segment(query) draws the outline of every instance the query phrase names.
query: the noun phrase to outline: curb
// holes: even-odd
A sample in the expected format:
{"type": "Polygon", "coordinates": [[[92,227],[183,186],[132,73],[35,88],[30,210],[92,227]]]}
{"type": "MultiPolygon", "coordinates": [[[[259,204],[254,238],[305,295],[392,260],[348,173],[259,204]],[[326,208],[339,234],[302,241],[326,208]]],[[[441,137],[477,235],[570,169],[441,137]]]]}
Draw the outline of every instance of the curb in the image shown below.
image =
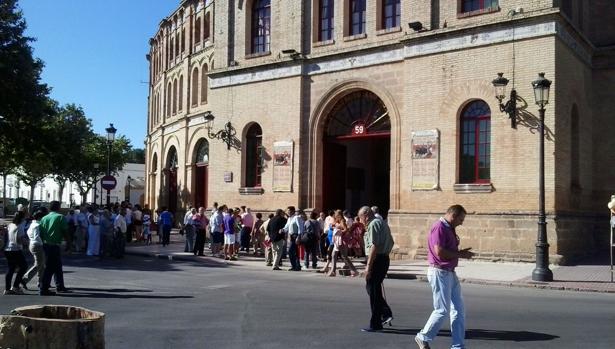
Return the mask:
{"type": "MultiPolygon", "coordinates": [[[[550,285],[549,283],[533,282],[517,282],[497,281],[463,278],[459,280],[461,283],[470,284],[490,286],[497,286],[523,288],[530,288],[546,290],[598,293],[615,294],[615,290],[603,289],[596,289],[577,287],[570,287],[555,285],[550,285]]],[[[125,255],[148,257],[172,261],[174,260],[181,261],[198,261],[202,259],[194,256],[173,255],[171,254],[134,251],[125,250],[125,255]]],[[[428,283],[427,276],[421,274],[397,272],[389,272],[386,277],[387,279],[398,280],[413,280],[428,283]]],[[[306,270],[306,272],[316,273],[316,270],[306,270]]],[[[232,267],[233,264],[226,264],[232,267]]]]}

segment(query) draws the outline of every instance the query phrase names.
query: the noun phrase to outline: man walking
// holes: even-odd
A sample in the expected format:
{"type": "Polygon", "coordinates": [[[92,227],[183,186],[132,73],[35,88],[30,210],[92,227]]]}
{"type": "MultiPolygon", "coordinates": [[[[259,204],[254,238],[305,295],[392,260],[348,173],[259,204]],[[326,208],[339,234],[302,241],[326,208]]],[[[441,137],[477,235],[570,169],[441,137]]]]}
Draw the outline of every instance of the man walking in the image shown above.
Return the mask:
{"type": "Polygon", "coordinates": [[[383,295],[382,284],[389,268],[390,262],[389,255],[393,247],[394,243],[389,227],[385,221],[375,218],[373,211],[368,206],[364,206],[358,211],[359,221],[367,227],[367,231],[364,236],[365,250],[367,261],[365,272],[366,284],[366,289],[370,299],[371,316],[369,328],[361,329],[365,332],[374,332],[382,330],[384,324],[390,323],[393,319],[392,312],[383,295]]]}
{"type": "Polygon", "coordinates": [[[46,263],[42,281],[40,286],[39,293],[42,296],[54,295],[55,293],[49,290],[52,276],[55,276],[56,288],[56,292],[69,292],[64,284],[60,245],[64,236],[68,229],[68,225],[64,216],[59,214],[60,206],[60,202],[56,201],[52,201],[50,205],[50,213],[41,219],[39,227],[46,259],[46,263]]]}
{"type": "Polygon", "coordinates": [[[272,245],[273,255],[273,270],[280,270],[279,266],[281,262],[281,257],[284,243],[285,239],[285,235],[283,230],[287,222],[284,212],[280,209],[277,209],[274,218],[271,218],[267,226],[267,231],[270,241],[272,245]]]}
{"type": "Polygon", "coordinates": [[[450,314],[452,344],[450,348],[465,348],[464,342],[465,334],[465,313],[460,284],[455,271],[460,257],[470,259],[474,255],[469,248],[459,250],[459,238],[455,231],[456,227],[463,224],[467,212],[460,204],[449,207],[445,215],[433,224],[428,237],[428,280],[432,289],[434,309],[423,329],[416,335],[415,340],[420,349],[430,349],[429,343],[434,340],[446,317],[450,314]]]}

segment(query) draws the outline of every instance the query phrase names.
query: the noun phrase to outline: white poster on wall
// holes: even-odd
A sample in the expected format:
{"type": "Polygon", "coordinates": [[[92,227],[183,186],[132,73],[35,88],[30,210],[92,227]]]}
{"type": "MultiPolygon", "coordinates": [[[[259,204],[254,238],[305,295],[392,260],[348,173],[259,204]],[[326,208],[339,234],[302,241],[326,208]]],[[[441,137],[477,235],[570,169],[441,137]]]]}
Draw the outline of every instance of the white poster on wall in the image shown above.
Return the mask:
{"type": "Polygon", "coordinates": [[[412,132],[412,141],[411,145],[412,155],[412,190],[437,190],[439,187],[439,130],[424,130],[412,132]]]}
{"type": "Polygon", "coordinates": [[[273,143],[273,192],[291,192],[292,190],[294,150],[294,141],[279,141],[273,143]]]}

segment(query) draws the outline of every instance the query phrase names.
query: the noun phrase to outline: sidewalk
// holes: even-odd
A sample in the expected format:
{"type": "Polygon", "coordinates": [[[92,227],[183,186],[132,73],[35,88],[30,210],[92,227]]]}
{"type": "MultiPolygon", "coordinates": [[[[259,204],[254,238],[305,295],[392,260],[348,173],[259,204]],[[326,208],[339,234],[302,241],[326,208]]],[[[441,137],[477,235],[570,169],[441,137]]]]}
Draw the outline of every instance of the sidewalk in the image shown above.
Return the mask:
{"type": "MultiPolygon", "coordinates": [[[[535,264],[519,263],[502,263],[461,260],[457,272],[461,281],[465,283],[560,290],[615,293],[615,283],[610,283],[610,265],[603,265],[550,266],[554,276],[554,282],[535,282],[530,279],[535,264]]],[[[173,260],[201,261],[211,265],[216,265],[230,267],[242,267],[255,268],[266,271],[263,258],[245,254],[241,254],[239,260],[231,262],[211,256],[206,249],[205,256],[200,257],[184,252],[184,238],[175,232],[171,236],[171,244],[167,247],[157,244],[147,245],[132,243],[126,245],[126,254],[153,257],[173,260]]],[[[393,279],[414,279],[426,282],[427,261],[411,260],[402,260],[400,261],[392,261],[387,277],[393,279]]],[[[355,262],[355,266],[360,270],[364,269],[364,264],[355,262]]],[[[313,268],[302,272],[314,272],[313,268]]],[[[157,241],[157,236],[153,235],[153,240],[157,241]]]]}

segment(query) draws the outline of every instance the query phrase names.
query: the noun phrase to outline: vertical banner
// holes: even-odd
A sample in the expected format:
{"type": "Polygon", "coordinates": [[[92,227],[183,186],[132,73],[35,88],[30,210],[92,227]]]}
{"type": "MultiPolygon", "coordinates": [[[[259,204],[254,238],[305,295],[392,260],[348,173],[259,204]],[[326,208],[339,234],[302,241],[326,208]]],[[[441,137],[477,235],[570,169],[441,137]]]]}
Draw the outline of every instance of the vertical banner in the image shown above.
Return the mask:
{"type": "Polygon", "coordinates": [[[279,141],[273,143],[273,192],[291,192],[292,188],[294,151],[294,145],[293,141],[279,141]]]}
{"type": "Polygon", "coordinates": [[[412,141],[411,145],[412,153],[412,190],[437,190],[439,187],[439,130],[424,130],[412,132],[412,141]]]}

